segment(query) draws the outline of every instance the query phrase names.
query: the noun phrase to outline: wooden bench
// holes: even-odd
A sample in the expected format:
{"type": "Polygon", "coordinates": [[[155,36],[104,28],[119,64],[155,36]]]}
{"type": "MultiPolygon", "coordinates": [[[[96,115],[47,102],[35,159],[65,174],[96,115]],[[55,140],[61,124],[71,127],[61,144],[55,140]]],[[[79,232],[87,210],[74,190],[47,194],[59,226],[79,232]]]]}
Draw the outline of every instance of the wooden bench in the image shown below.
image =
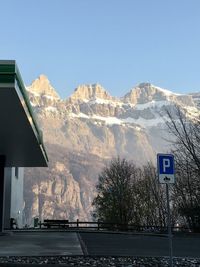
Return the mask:
{"type": "Polygon", "coordinates": [[[54,227],[63,228],[68,228],[69,226],[68,222],[70,221],[66,220],[52,220],[46,219],[40,224],[48,228],[54,227]]]}

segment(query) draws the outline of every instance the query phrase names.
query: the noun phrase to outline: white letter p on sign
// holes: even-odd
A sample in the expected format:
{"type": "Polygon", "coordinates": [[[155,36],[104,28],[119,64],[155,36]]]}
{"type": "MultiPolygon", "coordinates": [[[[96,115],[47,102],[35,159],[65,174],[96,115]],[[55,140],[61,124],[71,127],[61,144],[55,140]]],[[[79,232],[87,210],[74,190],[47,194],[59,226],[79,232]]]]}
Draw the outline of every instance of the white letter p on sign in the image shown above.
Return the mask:
{"type": "Polygon", "coordinates": [[[166,172],[166,168],[169,168],[170,166],[170,160],[168,159],[163,159],[163,172],[165,173],[166,172]]]}

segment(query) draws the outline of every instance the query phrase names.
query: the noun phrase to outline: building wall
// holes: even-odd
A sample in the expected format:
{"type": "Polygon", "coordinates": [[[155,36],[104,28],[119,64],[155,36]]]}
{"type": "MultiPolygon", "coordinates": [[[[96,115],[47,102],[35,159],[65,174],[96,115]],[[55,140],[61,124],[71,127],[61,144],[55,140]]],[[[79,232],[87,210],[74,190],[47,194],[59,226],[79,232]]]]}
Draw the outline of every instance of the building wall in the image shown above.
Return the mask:
{"type": "Polygon", "coordinates": [[[4,188],[4,228],[9,229],[10,227],[10,220],[11,202],[11,184],[12,172],[12,168],[5,168],[5,172],[4,174],[5,178],[4,183],[5,181],[4,188]]]}
{"type": "Polygon", "coordinates": [[[24,169],[25,168],[17,168],[13,167],[11,168],[5,168],[5,184],[4,189],[5,195],[4,204],[5,202],[4,209],[4,228],[10,229],[10,218],[14,218],[17,222],[18,229],[23,227],[23,212],[24,204],[23,189],[24,169]]]}
{"type": "Polygon", "coordinates": [[[23,218],[24,200],[23,194],[24,180],[24,168],[19,167],[21,168],[12,168],[11,190],[11,209],[10,214],[12,219],[13,217],[17,222],[18,228],[22,228],[23,226],[23,218]]]}

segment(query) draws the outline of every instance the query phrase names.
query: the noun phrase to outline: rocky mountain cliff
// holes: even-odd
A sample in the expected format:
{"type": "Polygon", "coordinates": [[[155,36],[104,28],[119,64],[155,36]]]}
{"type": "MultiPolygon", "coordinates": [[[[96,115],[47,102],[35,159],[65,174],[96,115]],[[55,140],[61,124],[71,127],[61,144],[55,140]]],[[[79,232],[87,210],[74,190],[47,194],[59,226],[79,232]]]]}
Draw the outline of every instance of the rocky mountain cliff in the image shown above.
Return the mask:
{"type": "Polygon", "coordinates": [[[26,88],[44,136],[44,140],[50,160],[48,168],[27,169],[26,172],[24,193],[25,197],[25,223],[30,224],[32,217],[37,216],[41,219],[48,218],[66,218],[72,220],[76,219],[87,220],[91,214],[91,203],[95,193],[95,185],[100,171],[111,158],[117,156],[124,157],[140,165],[144,164],[148,161],[155,162],[156,152],[165,152],[169,150],[169,146],[164,137],[168,137],[164,121],[166,107],[178,104],[194,112],[198,112],[197,105],[193,95],[179,95],[147,83],[143,83],[130,90],[126,95],[120,98],[111,96],[100,84],[80,85],[68,99],[61,99],[46,76],[42,75],[26,88]]]}

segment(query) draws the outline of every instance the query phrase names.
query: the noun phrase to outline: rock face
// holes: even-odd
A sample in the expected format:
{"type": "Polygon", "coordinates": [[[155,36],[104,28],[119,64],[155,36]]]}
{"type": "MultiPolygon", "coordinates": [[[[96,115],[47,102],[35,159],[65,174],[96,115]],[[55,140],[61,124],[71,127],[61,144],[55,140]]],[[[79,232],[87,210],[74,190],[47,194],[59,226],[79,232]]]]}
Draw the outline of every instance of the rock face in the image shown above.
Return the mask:
{"type": "Polygon", "coordinates": [[[25,200],[24,219],[26,224],[30,224],[32,218],[38,215],[40,219],[51,218],[58,218],[73,220],[78,219],[85,220],[91,217],[91,203],[95,193],[95,185],[100,171],[111,158],[117,156],[124,157],[140,165],[144,164],[148,161],[155,162],[156,152],[165,152],[169,150],[169,144],[162,138],[167,136],[164,120],[166,107],[176,104],[189,109],[193,112],[198,112],[197,105],[193,100],[193,95],[179,95],[147,83],[139,84],[123,97],[119,98],[113,97],[100,84],[80,85],[68,99],[62,100],[45,76],[43,74],[27,88],[31,103],[35,112],[44,135],[44,139],[49,157],[49,168],[26,169],[24,196],[25,200]]]}
{"type": "Polygon", "coordinates": [[[96,99],[97,98],[107,100],[111,100],[115,98],[111,96],[110,96],[108,92],[99,84],[94,84],[90,85],[81,85],[75,89],[74,93],[71,95],[70,99],[75,102],[88,101],[92,99],[96,99]]]}
{"type": "Polygon", "coordinates": [[[27,87],[28,92],[30,90],[35,96],[39,96],[45,98],[45,97],[48,98],[52,99],[54,98],[58,100],[60,98],[56,91],[55,90],[51,85],[48,79],[45,75],[40,75],[39,78],[38,78],[34,81],[33,82],[30,87],[27,87]]]}

